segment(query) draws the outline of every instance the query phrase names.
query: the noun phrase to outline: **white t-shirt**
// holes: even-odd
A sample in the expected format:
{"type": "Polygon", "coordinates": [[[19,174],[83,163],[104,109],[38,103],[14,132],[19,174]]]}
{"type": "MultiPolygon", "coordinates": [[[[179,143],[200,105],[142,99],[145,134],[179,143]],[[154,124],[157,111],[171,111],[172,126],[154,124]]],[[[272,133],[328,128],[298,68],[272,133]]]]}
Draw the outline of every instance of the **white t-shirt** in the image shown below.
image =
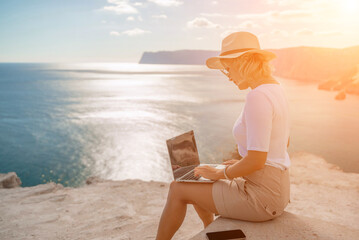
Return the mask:
{"type": "Polygon", "coordinates": [[[249,91],[246,97],[246,102],[241,114],[235,123],[233,129],[233,135],[238,147],[238,151],[241,156],[244,157],[248,154],[248,150],[253,150],[265,152],[268,152],[267,156],[266,165],[271,165],[283,169],[289,168],[291,163],[287,150],[287,145],[290,132],[290,123],[288,102],[284,90],[280,84],[263,84],[249,91]]]}

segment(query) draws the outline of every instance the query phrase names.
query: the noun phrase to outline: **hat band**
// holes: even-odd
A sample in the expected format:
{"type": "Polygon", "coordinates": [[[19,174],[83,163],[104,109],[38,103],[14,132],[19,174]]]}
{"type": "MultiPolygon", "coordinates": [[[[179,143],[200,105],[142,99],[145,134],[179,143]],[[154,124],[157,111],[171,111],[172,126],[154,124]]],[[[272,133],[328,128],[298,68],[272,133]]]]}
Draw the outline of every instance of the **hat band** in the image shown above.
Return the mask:
{"type": "Polygon", "coordinates": [[[224,52],[219,55],[219,56],[223,56],[231,54],[243,52],[249,50],[256,49],[258,48],[244,48],[242,49],[236,49],[224,52]]]}

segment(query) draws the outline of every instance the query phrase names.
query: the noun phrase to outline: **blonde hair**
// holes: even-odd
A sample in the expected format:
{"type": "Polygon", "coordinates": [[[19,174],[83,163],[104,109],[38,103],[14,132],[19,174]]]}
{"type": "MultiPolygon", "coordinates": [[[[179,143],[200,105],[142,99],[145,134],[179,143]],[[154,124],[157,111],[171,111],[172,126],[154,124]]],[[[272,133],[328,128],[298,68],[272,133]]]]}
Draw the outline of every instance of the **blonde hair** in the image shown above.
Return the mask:
{"type": "Polygon", "coordinates": [[[245,79],[249,82],[257,81],[261,81],[263,79],[267,79],[271,77],[272,72],[274,69],[273,65],[272,65],[266,60],[264,55],[259,53],[246,53],[238,57],[233,59],[233,61],[231,65],[231,68],[233,68],[237,70],[241,79],[245,79]]]}

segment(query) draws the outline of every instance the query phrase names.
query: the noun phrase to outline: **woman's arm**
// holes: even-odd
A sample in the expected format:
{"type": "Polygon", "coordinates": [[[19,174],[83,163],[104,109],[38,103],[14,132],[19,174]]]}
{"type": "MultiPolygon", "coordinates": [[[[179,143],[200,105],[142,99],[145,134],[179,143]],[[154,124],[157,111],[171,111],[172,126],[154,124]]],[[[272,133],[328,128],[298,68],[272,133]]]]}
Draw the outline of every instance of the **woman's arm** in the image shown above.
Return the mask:
{"type": "MultiPolygon", "coordinates": [[[[258,151],[248,150],[248,155],[236,163],[227,167],[226,173],[227,177],[231,179],[242,176],[248,175],[264,167],[266,160],[267,156],[267,152],[262,152],[258,151]]],[[[226,178],[224,174],[224,169],[217,169],[207,165],[199,166],[194,169],[194,175],[197,176],[199,175],[209,179],[215,180],[224,179],[226,178]]]]}
{"type": "MultiPolygon", "coordinates": [[[[240,161],[234,164],[227,167],[226,172],[227,177],[231,179],[238,177],[245,176],[263,168],[267,158],[267,152],[248,150],[248,155],[245,157],[240,161]]],[[[224,173],[222,170],[220,174],[221,178],[225,178],[224,173]]]]}

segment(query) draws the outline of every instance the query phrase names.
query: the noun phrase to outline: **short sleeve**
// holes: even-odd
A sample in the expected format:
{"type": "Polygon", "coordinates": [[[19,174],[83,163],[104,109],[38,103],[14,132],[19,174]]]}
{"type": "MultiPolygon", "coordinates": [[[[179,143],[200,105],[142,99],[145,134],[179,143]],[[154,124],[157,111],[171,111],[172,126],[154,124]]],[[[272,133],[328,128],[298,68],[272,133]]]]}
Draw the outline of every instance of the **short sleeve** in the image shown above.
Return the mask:
{"type": "Polygon", "coordinates": [[[257,151],[268,152],[270,143],[272,127],[273,115],[273,107],[271,103],[264,93],[257,91],[252,91],[247,94],[246,103],[245,102],[244,112],[247,134],[247,150],[253,150],[257,151]]]}

